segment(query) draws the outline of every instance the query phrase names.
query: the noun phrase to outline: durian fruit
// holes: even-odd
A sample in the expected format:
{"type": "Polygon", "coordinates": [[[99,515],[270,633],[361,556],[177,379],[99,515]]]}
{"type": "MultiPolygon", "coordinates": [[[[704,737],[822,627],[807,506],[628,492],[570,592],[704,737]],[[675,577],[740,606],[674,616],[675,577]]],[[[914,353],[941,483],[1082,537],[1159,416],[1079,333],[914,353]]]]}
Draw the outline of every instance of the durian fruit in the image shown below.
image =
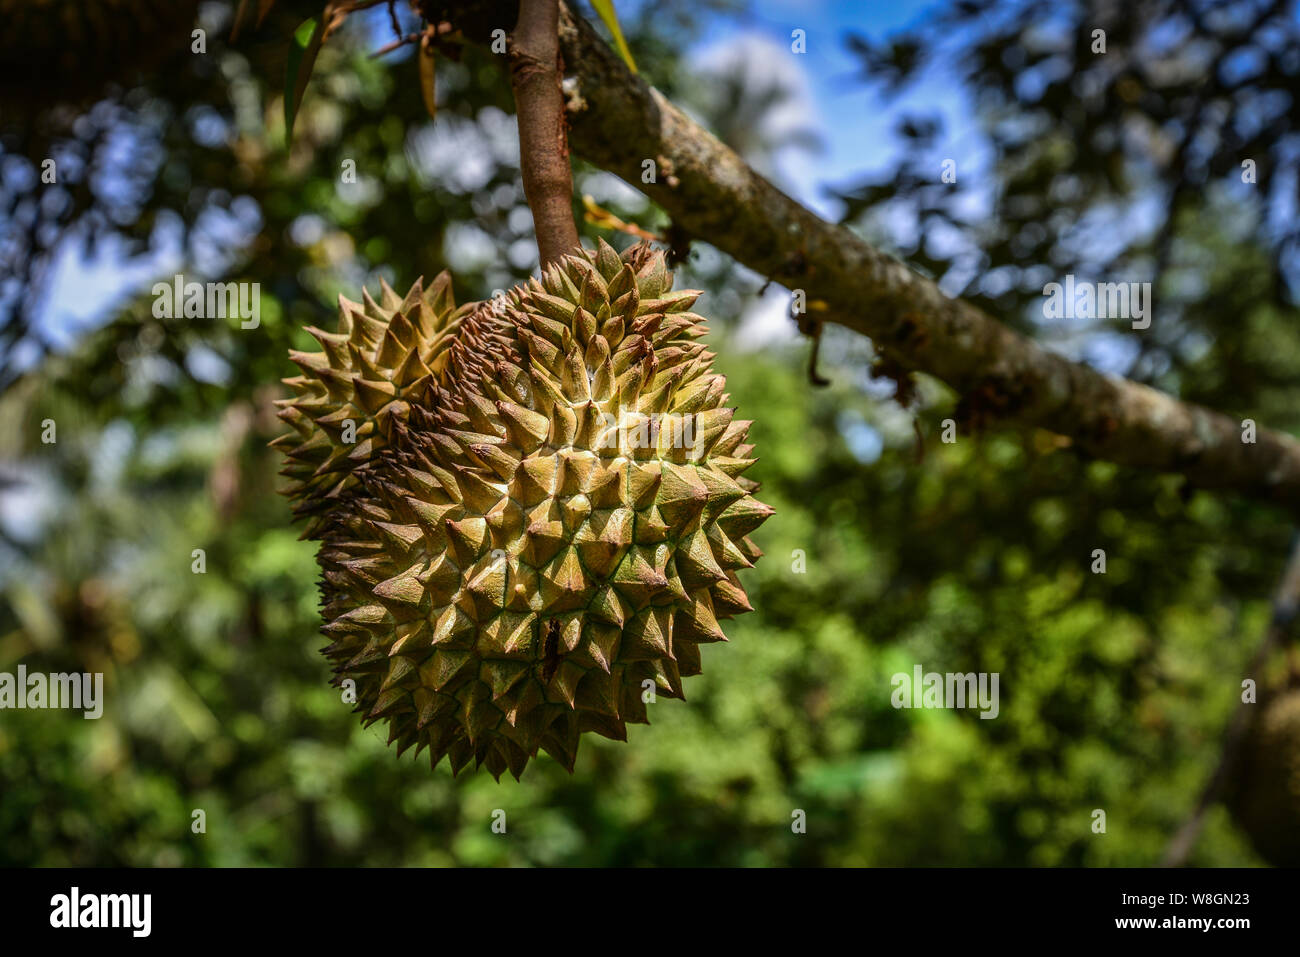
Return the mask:
{"type": "Polygon", "coordinates": [[[352,470],[388,445],[391,419],[406,417],[410,395],[423,395],[430,382],[444,371],[459,322],[471,307],[455,308],[449,275],[444,271],[425,289],[419,279],[402,299],[384,281],[379,304],[365,291],[362,305],[340,296],[338,332],[330,333],[311,326],[306,330],[321,344],[323,352],[290,352],[290,357],[303,374],[285,382],[295,390],[294,398],[279,401],[280,416],[296,429],[271,444],[284,450],[288,461],[281,473],[291,480],[286,492],[296,500],[295,515],[310,517],[304,538],[318,537],[325,511],[357,482],[352,470]]]}
{"type": "Polygon", "coordinates": [[[1258,853],[1275,866],[1300,867],[1300,688],[1291,688],[1262,703],[1248,735],[1239,769],[1228,803],[1237,822],[1247,834],[1258,853]]]}
{"type": "MultiPolygon", "coordinates": [[[[620,256],[603,242],[596,252],[576,252],[510,293],[504,303],[482,303],[456,323],[443,372],[428,378],[422,398],[407,392],[408,412],[387,418],[392,440],[364,463],[345,457],[355,483],[333,499],[320,526],[323,612],[337,684],[352,680],[364,722],[386,720],[399,750],[429,747],[433,766],[446,755],[455,774],[472,760],[498,777],[507,768],[517,777],[540,748],[572,771],[583,731],[626,741],[626,723],[647,723],[646,693],[682,698],[682,679],[700,672],[700,644],[726,640],[718,622],[751,609],[737,576],[762,554],[747,536],[772,513],[752,496],[758,486],[741,474],[753,464],[747,421],[736,419],[711,354],[698,340],[707,327],[691,310],[698,292],[675,292],[662,253],[638,245],[620,256]]],[[[312,498],[321,488],[299,483],[292,494],[312,498]]],[[[308,415],[330,415],[319,402],[308,415]]]]}

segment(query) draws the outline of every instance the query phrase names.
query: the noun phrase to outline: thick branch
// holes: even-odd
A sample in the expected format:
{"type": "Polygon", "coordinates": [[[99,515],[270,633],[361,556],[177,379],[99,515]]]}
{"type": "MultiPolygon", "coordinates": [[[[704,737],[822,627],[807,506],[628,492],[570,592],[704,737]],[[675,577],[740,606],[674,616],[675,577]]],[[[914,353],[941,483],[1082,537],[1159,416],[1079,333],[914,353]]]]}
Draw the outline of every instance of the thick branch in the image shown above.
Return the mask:
{"type": "MultiPolygon", "coordinates": [[[[1121,464],[1181,473],[1200,487],[1229,489],[1280,505],[1300,517],[1300,440],[1261,428],[1253,445],[1242,442],[1241,422],[1133,382],[1112,377],[1062,357],[1021,336],[969,303],[949,298],[932,282],[845,229],[825,222],[753,171],[742,159],[627,69],[591,26],[564,6],[560,14],[560,46],[579,83],[570,120],[573,146],[588,159],[642,189],[691,234],[708,241],[761,274],[830,304],[824,318],[871,337],[878,350],[904,367],[924,371],[948,383],[981,413],[1061,433],[1090,455],[1121,464]],[[656,182],[644,183],[641,176],[647,159],[655,162],[656,182]]],[[[455,4],[440,3],[471,39],[487,43],[505,4],[468,1],[455,4]]]]}
{"type": "MultiPolygon", "coordinates": [[[[1251,703],[1239,703],[1225,731],[1220,758],[1189,818],[1172,840],[1163,859],[1163,866],[1175,867],[1182,866],[1190,855],[1200,834],[1206,813],[1213,804],[1223,798],[1228,785],[1237,771],[1254,716],[1253,711],[1258,705],[1251,703]]],[[[1275,650],[1283,645],[1300,608],[1300,532],[1296,532],[1290,558],[1275,592],[1269,626],[1247,669],[1247,675],[1257,676],[1275,650]]]]}
{"type": "Polygon", "coordinates": [[[518,120],[522,177],[526,199],[532,211],[541,262],[544,267],[572,250],[579,242],[572,210],[572,184],[561,79],[562,73],[558,39],[559,0],[521,0],[518,20],[510,40],[510,70],[518,120]]]}

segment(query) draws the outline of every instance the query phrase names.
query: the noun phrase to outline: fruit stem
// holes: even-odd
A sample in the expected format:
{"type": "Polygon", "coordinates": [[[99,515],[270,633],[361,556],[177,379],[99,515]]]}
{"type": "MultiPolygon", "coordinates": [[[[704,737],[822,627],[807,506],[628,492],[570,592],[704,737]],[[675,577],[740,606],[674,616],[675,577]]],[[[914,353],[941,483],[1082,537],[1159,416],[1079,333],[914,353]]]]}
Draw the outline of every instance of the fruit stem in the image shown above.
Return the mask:
{"type": "Polygon", "coordinates": [[[509,46],[512,85],[518,118],[521,168],[525,195],[533,215],[540,258],[543,269],[580,245],[572,207],[572,182],[561,80],[563,69],[558,40],[559,0],[520,0],[518,19],[509,46]]]}

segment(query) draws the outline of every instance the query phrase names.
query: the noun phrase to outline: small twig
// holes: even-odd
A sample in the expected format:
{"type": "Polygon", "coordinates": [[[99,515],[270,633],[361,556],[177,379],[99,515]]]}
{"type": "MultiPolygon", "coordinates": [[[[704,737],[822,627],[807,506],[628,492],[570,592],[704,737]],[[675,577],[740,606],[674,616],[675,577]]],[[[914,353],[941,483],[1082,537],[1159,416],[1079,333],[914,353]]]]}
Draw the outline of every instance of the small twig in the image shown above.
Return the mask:
{"type": "Polygon", "coordinates": [[[232,45],[237,42],[240,28],[242,23],[248,0],[240,0],[239,4],[235,12],[230,33],[229,41],[232,45]]]}
{"type": "Polygon", "coordinates": [[[612,229],[632,235],[648,242],[664,242],[663,237],[644,229],[636,223],[623,220],[597,203],[589,194],[583,194],[583,203],[585,211],[584,218],[588,222],[599,227],[612,229]]]}
{"type": "Polygon", "coordinates": [[[390,17],[390,21],[394,32],[394,36],[399,38],[403,36],[398,16],[396,10],[396,0],[388,0],[388,9],[390,17]]]}
{"type": "Polygon", "coordinates": [[[512,89],[515,97],[519,131],[521,168],[525,196],[532,212],[541,263],[544,268],[580,245],[572,207],[572,184],[563,96],[561,86],[562,68],[558,39],[559,0],[520,0],[518,20],[509,42],[512,89]]]}
{"type": "Polygon", "coordinates": [[[369,59],[375,59],[387,54],[405,45],[417,42],[421,39],[421,35],[414,33],[399,38],[380,48],[369,54],[369,59]]]}
{"type": "MultiPolygon", "coordinates": [[[[1189,818],[1171,841],[1164,857],[1163,866],[1174,867],[1183,865],[1194,847],[1204,823],[1204,817],[1209,808],[1222,797],[1227,784],[1239,766],[1241,749],[1251,723],[1253,705],[1240,703],[1230,721],[1224,739],[1221,756],[1189,818]]],[[[1287,631],[1300,609],[1300,532],[1296,533],[1293,543],[1290,558],[1275,592],[1271,619],[1263,640],[1250,662],[1248,674],[1258,674],[1270,654],[1284,643],[1287,631]]]]}
{"type": "MultiPolygon", "coordinates": [[[[824,378],[817,371],[822,334],[824,326],[823,318],[812,316],[806,312],[802,313],[794,309],[792,304],[791,315],[795,320],[799,331],[812,339],[812,348],[809,360],[808,371],[808,380],[811,385],[818,387],[824,387],[830,385],[830,380],[824,378]]],[[[824,304],[818,303],[811,303],[807,305],[810,310],[814,308],[824,309],[824,304]]]]}
{"type": "Polygon", "coordinates": [[[809,361],[808,375],[809,383],[816,387],[825,387],[830,385],[830,380],[821,376],[817,370],[823,327],[822,320],[816,320],[811,334],[812,338],[812,349],[809,361]]]}

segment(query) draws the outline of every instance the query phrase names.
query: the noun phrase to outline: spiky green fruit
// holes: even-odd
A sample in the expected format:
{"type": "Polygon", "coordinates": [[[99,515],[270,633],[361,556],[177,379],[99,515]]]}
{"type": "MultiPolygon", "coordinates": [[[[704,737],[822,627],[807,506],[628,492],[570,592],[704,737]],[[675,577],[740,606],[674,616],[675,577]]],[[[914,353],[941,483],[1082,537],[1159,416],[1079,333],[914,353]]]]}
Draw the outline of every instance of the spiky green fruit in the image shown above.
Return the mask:
{"type": "MultiPolygon", "coordinates": [[[[497,777],[507,768],[517,777],[540,748],[572,770],[583,731],[625,741],[627,722],[646,723],[648,694],[683,697],[682,678],[700,672],[700,644],[725,640],[719,621],[751,609],[737,576],[762,554],[747,536],[771,514],[742,473],[753,464],[745,420],[736,420],[712,355],[698,340],[707,328],[690,310],[699,293],[673,291],[663,254],[638,245],[621,256],[603,242],[597,251],[569,256],[499,302],[480,304],[451,324],[444,364],[419,382],[424,394],[404,393],[402,413],[386,417],[386,446],[336,459],[352,466],[345,488],[334,484],[321,528],[324,613],[337,684],[351,679],[366,722],[386,719],[399,749],[429,747],[433,766],[446,754],[455,773],[473,759],[497,777]]],[[[323,486],[300,482],[290,492],[301,500],[319,496],[323,486]]],[[[301,378],[287,381],[321,399],[320,390],[301,378]]],[[[327,418],[338,414],[318,403],[311,411],[327,418]]],[[[350,393],[340,386],[324,394],[341,399],[350,393]]]]}
{"type": "Polygon", "coordinates": [[[1300,690],[1292,689],[1261,703],[1247,738],[1238,772],[1230,790],[1229,803],[1235,818],[1261,856],[1277,866],[1300,866],[1300,690]]]}
{"type": "Polygon", "coordinates": [[[303,375],[284,381],[294,389],[294,397],[278,401],[279,415],[295,429],[271,444],[284,450],[288,460],[281,473],[291,481],[285,492],[295,500],[295,514],[310,518],[304,537],[319,537],[325,513],[358,481],[353,471],[389,445],[393,419],[407,416],[410,396],[423,396],[432,382],[444,372],[460,321],[473,307],[456,308],[448,274],[444,271],[425,289],[419,280],[402,299],[381,279],[382,293],[379,304],[364,290],[362,304],[340,297],[339,326],[334,334],[309,326],[307,330],[321,345],[323,352],[290,352],[303,375]]]}

